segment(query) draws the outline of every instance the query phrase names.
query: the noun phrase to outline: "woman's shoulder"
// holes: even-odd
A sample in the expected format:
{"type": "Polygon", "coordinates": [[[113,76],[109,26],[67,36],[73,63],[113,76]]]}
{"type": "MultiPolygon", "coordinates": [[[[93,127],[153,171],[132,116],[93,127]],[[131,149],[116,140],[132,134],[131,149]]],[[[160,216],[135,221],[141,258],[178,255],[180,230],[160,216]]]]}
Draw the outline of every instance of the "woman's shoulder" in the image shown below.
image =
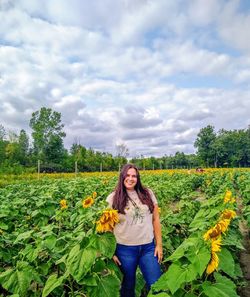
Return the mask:
{"type": "Polygon", "coordinates": [[[145,188],[148,192],[150,195],[154,195],[154,193],[152,189],[148,187],[145,187],[145,188]]]}
{"type": "Polygon", "coordinates": [[[157,204],[157,202],[158,204],[157,199],[152,189],[147,187],[148,188],[146,188],[149,193],[151,198],[153,202],[153,204],[157,204]]]}
{"type": "Polygon", "coordinates": [[[106,201],[111,205],[112,205],[114,196],[115,195],[115,191],[112,192],[107,196],[106,201]]]}

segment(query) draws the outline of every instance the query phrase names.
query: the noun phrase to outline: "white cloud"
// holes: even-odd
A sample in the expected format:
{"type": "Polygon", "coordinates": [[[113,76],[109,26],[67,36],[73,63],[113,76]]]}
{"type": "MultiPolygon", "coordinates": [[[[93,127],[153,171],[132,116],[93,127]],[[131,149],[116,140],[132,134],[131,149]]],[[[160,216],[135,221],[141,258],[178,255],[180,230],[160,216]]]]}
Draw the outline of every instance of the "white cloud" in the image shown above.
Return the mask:
{"type": "Polygon", "coordinates": [[[198,26],[206,26],[210,24],[215,21],[219,16],[220,18],[221,9],[221,5],[222,1],[218,0],[212,0],[208,1],[202,0],[193,0],[195,1],[190,1],[188,10],[188,14],[192,23],[198,26]]]}
{"type": "Polygon", "coordinates": [[[216,129],[243,129],[249,125],[249,90],[250,82],[249,29],[250,8],[243,13],[239,8],[240,1],[212,0],[208,2],[204,0],[197,0],[189,2],[181,0],[174,1],[128,0],[117,1],[109,0],[85,1],[75,0],[71,1],[61,0],[51,1],[5,0],[0,3],[1,26],[0,31],[0,122],[7,128],[17,131],[24,129],[29,132],[29,122],[32,113],[44,106],[61,112],[66,134],[65,144],[68,149],[74,141],[80,141],[83,145],[96,149],[115,153],[115,144],[126,143],[131,155],[155,155],[174,154],[176,150],[188,153],[194,152],[193,143],[200,128],[210,124],[214,125],[216,129]]]}
{"type": "Polygon", "coordinates": [[[167,50],[168,54],[167,55],[171,62],[173,69],[173,73],[184,72],[192,73],[196,73],[196,75],[216,75],[220,73],[222,75],[228,73],[228,66],[230,66],[230,59],[228,55],[222,54],[218,54],[205,49],[201,49],[194,46],[191,42],[188,41],[185,43],[169,45],[167,50]]]}
{"type": "Polygon", "coordinates": [[[231,0],[226,3],[224,7],[223,12],[220,16],[219,21],[219,28],[218,32],[221,36],[228,44],[234,48],[245,51],[249,54],[250,50],[250,43],[249,45],[250,33],[249,29],[250,25],[250,15],[249,10],[244,12],[238,12],[238,8],[240,1],[231,0]]]}

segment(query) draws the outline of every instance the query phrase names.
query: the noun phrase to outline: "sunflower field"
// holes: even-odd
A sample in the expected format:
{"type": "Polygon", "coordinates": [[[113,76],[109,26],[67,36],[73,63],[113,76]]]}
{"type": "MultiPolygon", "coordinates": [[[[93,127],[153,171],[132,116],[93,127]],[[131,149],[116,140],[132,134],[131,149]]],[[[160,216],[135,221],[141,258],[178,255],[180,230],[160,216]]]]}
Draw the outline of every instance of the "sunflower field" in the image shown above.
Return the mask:
{"type": "MultiPolygon", "coordinates": [[[[109,209],[105,200],[116,184],[119,172],[104,173],[48,175],[30,175],[18,177],[0,177],[0,296],[25,297],[68,296],[73,297],[118,297],[122,274],[112,259],[116,245],[112,230],[118,219],[117,211],[109,209]]],[[[141,178],[144,185],[150,187],[155,193],[159,203],[163,238],[164,259],[162,265],[163,275],[152,287],[150,292],[146,292],[143,278],[138,270],[136,292],[137,296],[180,297],[202,297],[241,296],[242,289],[248,285],[243,273],[240,261],[240,254],[244,251],[243,238],[240,226],[243,224],[250,229],[250,169],[208,169],[203,172],[188,170],[141,171],[141,178]]]]}

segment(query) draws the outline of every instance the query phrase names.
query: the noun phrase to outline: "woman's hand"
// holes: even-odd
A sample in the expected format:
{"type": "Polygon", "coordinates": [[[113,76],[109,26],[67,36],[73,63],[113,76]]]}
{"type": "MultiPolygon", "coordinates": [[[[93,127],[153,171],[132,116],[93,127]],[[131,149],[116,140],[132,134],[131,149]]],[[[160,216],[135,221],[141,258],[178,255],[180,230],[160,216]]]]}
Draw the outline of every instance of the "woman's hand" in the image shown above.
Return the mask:
{"type": "Polygon", "coordinates": [[[154,253],[155,258],[157,255],[158,259],[158,263],[161,263],[163,258],[163,250],[161,245],[156,245],[154,253]]]}
{"type": "Polygon", "coordinates": [[[116,265],[119,266],[121,265],[121,262],[120,262],[118,257],[117,257],[115,254],[112,258],[116,265]]]}

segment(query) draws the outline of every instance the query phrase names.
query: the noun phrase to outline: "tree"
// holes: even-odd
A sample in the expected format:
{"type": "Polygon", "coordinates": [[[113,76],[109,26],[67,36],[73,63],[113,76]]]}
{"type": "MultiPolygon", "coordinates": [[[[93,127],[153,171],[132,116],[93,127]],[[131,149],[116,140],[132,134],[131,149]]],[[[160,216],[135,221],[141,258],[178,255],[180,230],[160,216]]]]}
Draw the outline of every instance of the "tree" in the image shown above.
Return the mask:
{"type": "Polygon", "coordinates": [[[26,132],[22,129],[20,132],[18,139],[20,155],[20,164],[25,165],[27,164],[27,160],[29,149],[29,138],[26,132]]]}
{"type": "Polygon", "coordinates": [[[7,144],[7,143],[5,139],[6,134],[4,126],[0,124],[0,164],[2,164],[4,162],[5,158],[5,148],[7,144]]]}
{"type": "Polygon", "coordinates": [[[0,140],[4,140],[6,135],[6,132],[4,126],[0,124],[0,140]]]}
{"type": "Polygon", "coordinates": [[[61,115],[59,112],[53,111],[49,108],[42,107],[39,111],[32,113],[32,117],[30,121],[30,126],[33,131],[32,133],[33,141],[33,150],[35,155],[40,159],[46,162],[52,162],[56,161],[57,162],[62,158],[64,154],[63,139],[66,135],[62,130],[64,126],[61,122],[61,115]]]}
{"type": "Polygon", "coordinates": [[[197,136],[197,138],[194,144],[194,146],[198,149],[197,153],[203,163],[208,167],[213,164],[214,166],[216,163],[216,152],[214,146],[214,145],[216,138],[216,134],[214,130],[214,126],[209,125],[208,126],[201,129],[197,136]]]}
{"type": "Polygon", "coordinates": [[[83,146],[80,144],[75,143],[71,145],[70,151],[71,155],[73,158],[74,165],[76,161],[77,162],[77,166],[80,171],[84,171],[88,170],[89,159],[88,161],[87,159],[87,149],[83,146]]]}
{"type": "Polygon", "coordinates": [[[129,150],[125,144],[124,143],[120,143],[122,144],[116,145],[116,148],[117,156],[123,158],[127,158],[129,155],[129,150]]]}
{"type": "Polygon", "coordinates": [[[6,158],[8,161],[9,165],[11,164],[15,164],[19,163],[19,152],[18,137],[16,133],[12,131],[9,131],[8,134],[8,139],[9,139],[8,143],[5,148],[5,154],[6,158]]]}
{"type": "Polygon", "coordinates": [[[102,170],[107,170],[109,171],[116,170],[115,165],[114,159],[112,155],[113,154],[108,153],[104,153],[106,152],[102,153],[102,170]]]}
{"type": "Polygon", "coordinates": [[[246,166],[250,166],[250,125],[248,125],[248,129],[246,129],[246,140],[247,150],[246,148],[247,161],[245,165],[246,166]]]}
{"type": "Polygon", "coordinates": [[[127,163],[127,158],[129,155],[129,151],[127,147],[124,143],[120,143],[122,144],[116,145],[117,158],[116,156],[116,159],[118,168],[120,169],[121,166],[127,163]]]}
{"type": "Polygon", "coordinates": [[[175,162],[178,168],[181,167],[181,168],[186,167],[187,167],[188,163],[187,159],[184,153],[182,152],[178,152],[178,150],[175,154],[174,159],[175,157],[175,162]]]}
{"type": "Polygon", "coordinates": [[[223,129],[220,130],[216,140],[215,144],[217,148],[218,164],[222,167],[225,163],[231,167],[248,166],[249,162],[249,139],[247,134],[247,130],[241,130],[227,131],[223,129]]]}
{"type": "Polygon", "coordinates": [[[197,155],[193,154],[189,154],[191,155],[186,155],[187,160],[188,164],[189,169],[190,168],[197,167],[199,166],[199,161],[197,155]]]}
{"type": "Polygon", "coordinates": [[[238,166],[249,166],[250,162],[250,128],[246,129],[248,130],[238,130],[237,133],[238,138],[237,141],[238,161],[238,166]]]}

